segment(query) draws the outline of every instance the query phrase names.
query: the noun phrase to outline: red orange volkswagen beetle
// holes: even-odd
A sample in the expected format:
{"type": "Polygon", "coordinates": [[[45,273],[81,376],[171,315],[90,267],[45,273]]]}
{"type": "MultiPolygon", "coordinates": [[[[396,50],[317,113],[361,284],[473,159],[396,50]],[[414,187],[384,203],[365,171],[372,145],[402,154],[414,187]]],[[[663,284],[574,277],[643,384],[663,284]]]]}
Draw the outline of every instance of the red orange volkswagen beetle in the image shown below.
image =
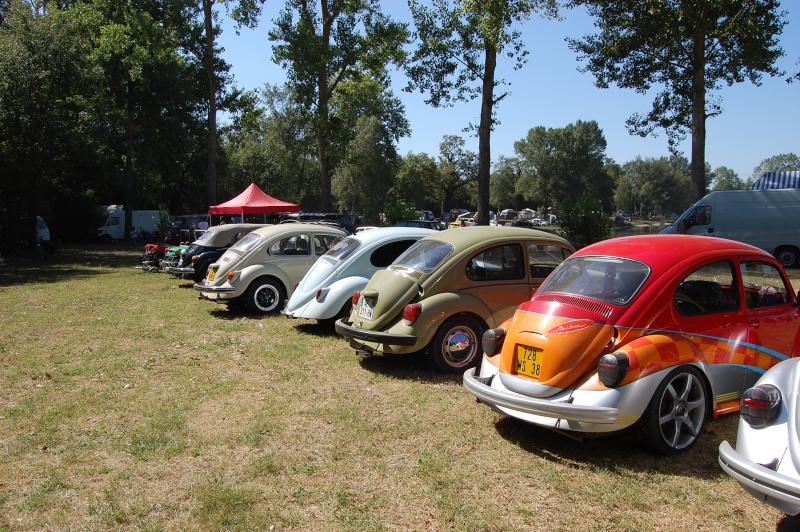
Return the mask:
{"type": "Polygon", "coordinates": [[[684,235],[653,235],[611,239],[587,247],[572,255],[549,276],[530,301],[523,303],[501,327],[487,331],[483,338],[484,355],[479,370],[471,369],[464,374],[464,385],[478,400],[496,410],[534,424],[576,433],[602,433],[620,430],[639,422],[657,450],[668,455],[689,449],[697,441],[709,416],[738,411],[742,392],[753,385],[764,372],[782,360],[800,355],[800,312],[795,294],[782,266],[770,254],[751,246],[726,239],[684,235]]]}

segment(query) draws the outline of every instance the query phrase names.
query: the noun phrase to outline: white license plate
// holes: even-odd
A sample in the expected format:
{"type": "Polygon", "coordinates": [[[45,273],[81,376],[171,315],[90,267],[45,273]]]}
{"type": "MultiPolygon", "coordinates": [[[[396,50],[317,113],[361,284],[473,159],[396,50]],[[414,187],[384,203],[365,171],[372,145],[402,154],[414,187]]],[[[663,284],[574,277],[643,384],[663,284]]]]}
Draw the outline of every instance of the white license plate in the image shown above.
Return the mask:
{"type": "Polygon", "coordinates": [[[363,297],[360,302],[358,316],[365,319],[371,320],[372,318],[375,305],[375,299],[363,297]]]}

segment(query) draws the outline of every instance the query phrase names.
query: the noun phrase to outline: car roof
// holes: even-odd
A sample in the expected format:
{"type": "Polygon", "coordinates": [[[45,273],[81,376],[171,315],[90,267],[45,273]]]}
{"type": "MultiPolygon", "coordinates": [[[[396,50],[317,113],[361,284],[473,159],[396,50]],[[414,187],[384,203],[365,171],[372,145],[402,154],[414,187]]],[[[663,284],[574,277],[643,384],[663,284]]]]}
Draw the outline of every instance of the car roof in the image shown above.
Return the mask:
{"type": "Polygon", "coordinates": [[[414,238],[421,238],[425,236],[438,233],[435,230],[417,227],[394,227],[389,227],[379,228],[367,231],[360,232],[348,237],[356,239],[367,245],[377,242],[394,238],[401,238],[405,237],[414,238]]]}
{"type": "Polygon", "coordinates": [[[694,235],[668,234],[656,234],[654,235],[640,235],[608,239],[585,247],[572,256],[600,255],[622,257],[645,262],[655,270],[665,271],[691,257],[704,256],[716,256],[723,257],[737,255],[757,255],[765,259],[775,262],[770,254],[751,245],[723,238],[694,235]]]}
{"type": "Polygon", "coordinates": [[[269,238],[286,234],[297,234],[305,232],[310,232],[316,234],[326,234],[340,236],[347,236],[347,232],[337,227],[322,224],[306,223],[292,223],[288,224],[278,224],[269,226],[254,230],[251,234],[257,234],[262,237],[269,238]]]}
{"type": "Polygon", "coordinates": [[[548,232],[528,228],[499,226],[473,226],[450,229],[443,231],[438,231],[424,238],[452,243],[455,247],[467,247],[482,243],[510,239],[531,239],[548,241],[574,249],[572,245],[565,239],[548,232]]]}
{"type": "Polygon", "coordinates": [[[211,233],[211,236],[207,236],[202,244],[210,246],[224,245],[229,242],[233,234],[243,231],[248,231],[264,227],[266,224],[238,223],[226,224],[209,227],[204,234],[211,233]]]}

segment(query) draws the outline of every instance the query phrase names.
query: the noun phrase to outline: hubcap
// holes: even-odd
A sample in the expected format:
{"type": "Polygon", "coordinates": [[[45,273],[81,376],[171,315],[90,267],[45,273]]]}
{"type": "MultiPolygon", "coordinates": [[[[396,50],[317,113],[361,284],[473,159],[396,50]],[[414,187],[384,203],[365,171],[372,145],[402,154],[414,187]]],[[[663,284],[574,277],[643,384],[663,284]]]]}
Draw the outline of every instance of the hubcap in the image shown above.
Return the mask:
{"type": "Polygon", "coordinates": [[[256,294],[256,303],[259,308],[265,311],[269,311],[273,309],[277,303],[277,292],[270,286],[261,287],[256,294]]]}
{"type": "Polygon", "coordinates": [[[666,387],[661,398],[659,421],[661,433],[665,443],[674,449],[682,449],[692,444],[697,438],[704,421],[706,401],[703,386],[694,375],[688,373],[676,375],[666,387]]]}
{"type": "Polygon", "coordinates": [[[470,359],[476,347],[476,340],[472,332],[468,329],[459,328],[451,331],[446,337],[442,347],[445,359],[452,365],[459,365],[470,359]]]}

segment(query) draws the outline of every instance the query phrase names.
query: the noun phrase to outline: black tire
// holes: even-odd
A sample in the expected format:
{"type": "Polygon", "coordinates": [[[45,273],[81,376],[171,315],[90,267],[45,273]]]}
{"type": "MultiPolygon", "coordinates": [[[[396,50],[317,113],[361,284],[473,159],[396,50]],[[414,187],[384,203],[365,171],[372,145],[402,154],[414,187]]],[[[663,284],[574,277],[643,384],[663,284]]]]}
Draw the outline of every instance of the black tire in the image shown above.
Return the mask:
{"type": "Polygon", "coordinates": [[[282,308],[285,301],[285,290],[281,282],[275,278],[265,277],[256,280],[250,284],[245,294],[245,305],[249,312],[260,314],[267,314],[279,311],[282,308]]]}
{"type": "Polygon", "coordinates": [[[709,409],[708,390],[705,379],[694,366],[682,365],[672,370],[658,387],[645,413],[647,417],[645,426],[651,444],[655,450],[662,454],[669,455],[684,452],[693,446],[699,438],[706,422],[709,409]]]}
{"type": "Polygon", "coordinates": [[[195,264],[194,272],[192,275],[193,280],[197,283],[199,283],[205,279],[206,275],[206,271],[210,263],[209,262],[205,262],[201,264],[195,264]]]}
{"type": "Polygon", "coordinates": [[[448,320],[441,326],[428,346],[427,351],[428,359],[436,370],[446,373],[461,373],[476,364],[482,352],[481,344],[484,328],[479,322],[469,316],[457,316],[448,320]]]}
{"type": "Polygon", "coordinates": [[[776,250],[775,255],[776,258],[783,266],[785,268],[793,267],[797,265],[800,258],[800,254],[798,251],[798,249],[790,246],[781,247],[776,250]]]}

